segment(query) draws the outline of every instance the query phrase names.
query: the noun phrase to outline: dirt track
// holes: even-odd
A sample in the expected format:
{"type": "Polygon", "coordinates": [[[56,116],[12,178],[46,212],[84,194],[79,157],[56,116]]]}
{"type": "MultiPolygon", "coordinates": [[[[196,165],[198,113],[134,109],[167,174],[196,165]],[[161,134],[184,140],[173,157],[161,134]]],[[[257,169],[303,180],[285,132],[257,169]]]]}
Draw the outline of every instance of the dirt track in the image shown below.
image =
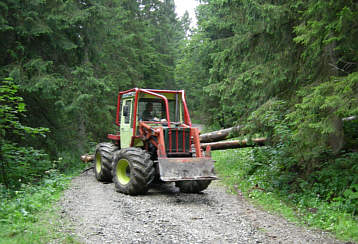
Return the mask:
{"type": "Polygon", "coordinates": [[[339,243],[325,234],[295,226],[281,218],[257,209],[239,196],[226,193],[224,187],[217,181],[201,194],[187,194],[179,193],[177,188],[171,184],[158,186],[150,190],[148,195],[132,197],[115,192],[113,184],[104,184],[96,181],[91,170],[73,180],[71,187],[65,193],[61,201],[62,214],[65,219],[69,220],[72,226],[66,226],[64,231],[71,231],[82,243],[339,243]]]}

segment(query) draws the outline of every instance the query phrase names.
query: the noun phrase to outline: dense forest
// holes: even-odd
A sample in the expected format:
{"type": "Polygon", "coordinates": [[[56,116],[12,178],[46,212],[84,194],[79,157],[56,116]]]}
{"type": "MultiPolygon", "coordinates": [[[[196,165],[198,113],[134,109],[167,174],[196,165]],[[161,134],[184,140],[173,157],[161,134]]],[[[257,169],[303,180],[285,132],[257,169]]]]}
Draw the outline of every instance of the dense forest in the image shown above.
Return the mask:
{"type": "Polygon", "coordinates": [[[306,175],[321,167],[320,163],[331,157],[342,157],[346,153],[357,152],[357,121],[342,122],[343,118],[357,115],[358,111],[358,26],[358,4],[354,1],[313,1],[208,1],[198,6],[198,28],[188,40],[176,67],[176,81],[189,91],[194,110],[200,112],[206,123],[218,127],[227,127],[236,124],[246,125],[245,132],[250,134],[261,133],[269,137],[272,144],[282,146],[287,158],[291,158],[292,169],[306,175]]]}
{"type": "Polygon", "coordinates": [[[312,191],[320,192],[322,200],[331,201],[340,197],[345,210],[355,216],[358,206],[358,120],[358,58],[358,2],[350,0],[201,0],[196,12],[198,22],[196,27],[191,28],[188,13],[180,18],[176,15],[174,0],[43,0],[25,1],[5,0],[0,2],[0,80],[0,116],[1,147],[0,154],[0,190],[18,189],[21,185],[38,182],[48,170],[64,171],[78,163],[78,156],[93,149],[95,144],[106,140],[107,133],[114,132],[116,97],[118,91],[136,87],[162,89],[186,89],[191,116],[213,130],[240,124],[245,126],[238,136],[267,136],[269,148],[254,150],[255,164],[251,173],[263,167],[276,173],[275,177],[271,175],[272,186],[285,189],[289,192],[298,192],[319,182],[332,185],[331,189],[315,187],[312,191]],[[321,171],[328,174],[316,174],[321,171]]]}
{"type": "MultiPolygon", "coordinates": [[[[86,152],[97,142],[106,140],[106,134],[116,130],[114,122],[117,91],[135,87],[176,88],[174,76],[176,61],[180,52],[180,43],[184,39],[188,24],[188,15],[180,21],[175,13],[174,1],[159,1],[155,0],[145,1],[51,1],[4,1],[0,4],[1,18],[0,26],[1,36],[0,44],[3,51],[0,56],[0,75],[2,80],[1,95],[1,131],[2,183],[8,186],[17,185],[19,175],[25,176],[41,158],[28,161],[27,155],[35,156],[47,154],[53,160],[60,158],[66,159],[64,163],[56,166],[62,170],[77,160],[79,154],[86,152]],[[40,136],[30,136],[37,132],[40,136]],[[19,165],[19,160],[25,163],[19,165]]],[[[53,164],[42,167],[38,174],[53,164]]]]}

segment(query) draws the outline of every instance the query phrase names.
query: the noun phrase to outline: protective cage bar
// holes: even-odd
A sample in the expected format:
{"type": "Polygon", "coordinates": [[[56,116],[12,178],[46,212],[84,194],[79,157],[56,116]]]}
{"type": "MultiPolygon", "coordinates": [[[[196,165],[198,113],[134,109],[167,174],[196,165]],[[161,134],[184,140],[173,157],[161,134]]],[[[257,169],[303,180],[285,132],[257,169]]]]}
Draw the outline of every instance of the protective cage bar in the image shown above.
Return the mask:
{"type": "MultiPolygon", "coordinates": [[[[119,92],[117,100],[116,122],[116,125],[120,126],[119,120],[120,114],[120,106],[121,96],[125,94],[127,94],[133,92],[135,93],[135,105],[134,112],[138,111],[137,110],[138,94],[141,92],[153,95],[161,98],[165,101],[166,99],[167,98],[160,93],[168,93],[181,94],[182,101],[184,110],[184,123],[189,126],[191,126],[192,125],[190,117],[187,106],[185,92],[184,90],[167,90],[147,89],[134,88],[125,91],[119,92]],[[166,98],[164,99],[163,99],[164,96],[166,98]]],[[[166,105],[166,110],[169,118],[169,107],[166,101],[165,107],[166,105]]],[[[133,118],[135,121],[136,117],[136,113],[134,113],[135,118],[133,118]]]]}

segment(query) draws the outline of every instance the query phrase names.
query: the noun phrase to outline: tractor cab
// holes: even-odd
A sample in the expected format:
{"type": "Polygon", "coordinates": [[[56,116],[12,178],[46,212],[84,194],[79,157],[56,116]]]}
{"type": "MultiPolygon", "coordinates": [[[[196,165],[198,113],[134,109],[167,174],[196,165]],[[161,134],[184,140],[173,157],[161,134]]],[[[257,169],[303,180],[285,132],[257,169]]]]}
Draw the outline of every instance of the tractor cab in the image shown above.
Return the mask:
{"type": "MultiPolygon", "coordinates": [[[[173,131],[181,134],[184,130],[184,140],[187,136],[188,142],[185,144],[189,144],[189,130],[191,123],[185,99],[185,94],[183,90],[175,91],[167,90],[140,89],[137,88],[119,93],[118,98],[116,123],[119,127],[119,134],[115,135],[108,135],[109,139],[115,140],[119,143],[121,148],[125,148],[133,146],[141,147],[145,145],[142,139],[143,129],[149,125],[153,130],[160,127],[165,130],[165,139],[171,142],[168,149],[171,152],[178,145],[174,145],[173,141],[169,138],[173,131]],[[187,127],[187,131],[183,129],[187,127]]],[[[180,145],[180,151],[178,147],[178,152],[183,150],[183,145],[180,145]]]]}

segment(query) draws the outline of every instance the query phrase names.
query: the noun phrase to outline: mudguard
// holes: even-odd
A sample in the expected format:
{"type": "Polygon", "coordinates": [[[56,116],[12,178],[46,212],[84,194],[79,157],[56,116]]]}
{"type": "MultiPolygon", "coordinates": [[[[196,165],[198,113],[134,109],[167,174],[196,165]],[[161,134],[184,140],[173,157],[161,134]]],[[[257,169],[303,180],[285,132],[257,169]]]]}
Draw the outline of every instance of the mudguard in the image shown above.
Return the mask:
{"type": "Polygon", "coordinates": [[[214,170],[214,163],[215,161],[210,158],[200,157],[202,158],[160,158],[158,159],[160,179],[167,182],[175,181],[194,180],[213,180],[217,179],[214,170]]]}

